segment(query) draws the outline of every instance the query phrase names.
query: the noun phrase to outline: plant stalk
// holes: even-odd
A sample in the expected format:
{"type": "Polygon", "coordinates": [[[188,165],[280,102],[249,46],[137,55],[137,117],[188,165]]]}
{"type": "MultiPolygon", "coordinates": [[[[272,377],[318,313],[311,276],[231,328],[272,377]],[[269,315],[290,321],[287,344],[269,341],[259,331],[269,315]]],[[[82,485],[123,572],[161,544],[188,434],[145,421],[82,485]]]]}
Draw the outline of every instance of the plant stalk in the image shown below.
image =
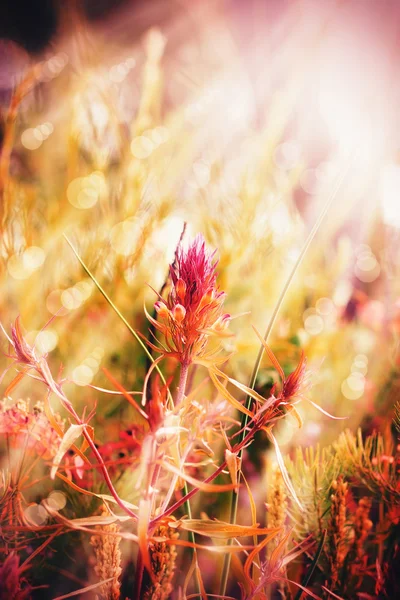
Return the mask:
{"type": "MultiPolygon", "coordinates": [[[[181,365],[180,376],[177,391],[177,395],[176,399],[175,406],[177,406],[181,403],[183,399],[185,394],[188,377],[189,367],[189,363],[182,363],[181,365]]],[[[200,582],[199,584],[197,569],[198,569],[197,556],[197,552],[194,546],[191,553],[192,557],[195,561],[195,592],[200,595],[200,582]]],[[[192,519],[192,514],[190,502],[190,498],[187,498],[184,504],[189,519],[192,519]]],[[[195,545],[195,535],[193,532],[189,532],[189,540],[195,545]]],[[[184,485],[184,492],[185,496],[188,496],[188,490],[187,483],[185,480],[184,485]]]]}

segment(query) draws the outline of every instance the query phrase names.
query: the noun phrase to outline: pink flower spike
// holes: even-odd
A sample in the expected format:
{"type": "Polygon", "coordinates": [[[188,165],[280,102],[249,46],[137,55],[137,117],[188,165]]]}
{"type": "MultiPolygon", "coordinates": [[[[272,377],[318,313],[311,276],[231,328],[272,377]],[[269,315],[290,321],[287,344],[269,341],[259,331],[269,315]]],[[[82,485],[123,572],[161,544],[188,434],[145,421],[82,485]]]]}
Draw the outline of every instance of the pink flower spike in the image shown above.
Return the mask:
{"type": "Polygon", "coordinates": [[[218,289],[217,282],[215,251],[211,253],[207,251],[203,235],[198,235],[186,250],[179,244],[174,262],[170,267],[172,287],[165,301],[159,300],[153,305],[162,322],[163,329],[159,328],[164,334],[168,351],[178,357],[181,363],[190,364],[195,359],[204,355],[206,345],[210,336],[226,337],[225,331],[231,317],[227,314],[221,315],[225,294],[218,289]]]}

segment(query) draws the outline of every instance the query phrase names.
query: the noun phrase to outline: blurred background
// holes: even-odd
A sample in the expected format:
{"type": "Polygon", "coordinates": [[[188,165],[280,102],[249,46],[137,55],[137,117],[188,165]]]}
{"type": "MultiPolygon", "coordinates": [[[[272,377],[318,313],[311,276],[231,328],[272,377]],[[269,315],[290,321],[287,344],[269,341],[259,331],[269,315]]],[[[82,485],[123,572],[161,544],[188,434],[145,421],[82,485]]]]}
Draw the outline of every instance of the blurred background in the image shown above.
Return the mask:
{"type": "MultiPolygon", "coordinates": [[[[260,346],[251,325],[264,332],[308,235],[326,206],[327,211],[281,305],[269,342],[287,375],[294,370],[304,349],[312,376],[306,396],[325,411],[347,420],[333,420],[305,401],[296,405],[303,425],[287,417],[273,429],[285,457],[293,456],[295,448],[331,444],[344,429],[361,427],[363,437],[378,428],[391,441],[393,408],[399,393],[400,276],[400,121],[399,117],[400,5],[396,0],[141,0],[3,1],[0,6],[0,320],[7,332],[19,314],[28,339],[48,360],[54,375],[63,367],[65,389],[78,411],[97,402],[96,441],[104,452],[130,453],[124,444],[134,429],[136,413],[120,395],[102,396],[88,385],[111,387],[104,368],[128,390],[140,390],[149,365],[147,357],[77,261],[63,236],[67,235],[94,276],[133,327],[148,337],[143,305],[152,313],[157,291],[162,289],[186,222],[185,242],[201,231],[210,249],[217,249],[219,285],[227,294],[226,304],[235,336],[224,341],[226,353],[234,352],[224,370],[247,385],[260,346]]],[[[269,470],[264,467],[275,455],[260,436],[243,463],[248,480],[262,474],[253,492],[258,506],[264,507],[269,470]]],[[[279,377],[265,356],[257,380],[257,391],[266,396],[279,377]]],[[[13,398],[42,399],[43,390],[26,377],[12,392],[13,398]]],[[[77,558],[71,588],[86,577],[77,558]]],[[[129,498],[132,486],[122,477],[123,497],[129,498]]],[[[174,375],[177,365],[165,363],[165,375],[174,375]]],[[[193,374],[193,386],[204,378],[200,368],[193,374]]],[[[237,521],[250,514],[245,500],[237,521]]],[[[0,356],[1,372],[10,362],[0,356]]],[[[7,374],[4,386],[16,375],[7,374]]],[[[7,353],[6,339],[0,346],[7,353]]]]}

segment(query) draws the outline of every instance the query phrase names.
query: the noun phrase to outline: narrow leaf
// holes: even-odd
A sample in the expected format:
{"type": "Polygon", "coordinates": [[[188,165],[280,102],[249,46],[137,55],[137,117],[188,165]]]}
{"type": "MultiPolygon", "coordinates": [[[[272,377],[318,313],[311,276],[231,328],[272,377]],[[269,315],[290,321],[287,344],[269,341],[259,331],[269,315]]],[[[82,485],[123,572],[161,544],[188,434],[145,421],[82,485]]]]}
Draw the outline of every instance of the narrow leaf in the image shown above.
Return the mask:
{"type": "Polygon", "coordinates": [[[72,424],[65,433],[62,439],[58,450],[54,458],[50,476],[54,479],[61,461],[65,454],[83,432],[85,425],[72,424]]]}
{"type": "MultiPolygon", "coordinates": [[[[302,585],[305,589],[309,583],[317,565],[319,559],[322,552],[326,537],[327,533],[327,530],[324,530],[319,544],[314,558],[302,582],[302,585]]],[[[300,588],[294,600],[301,600],[303,592],[300,588]]]]}
{"type": "Polygon", "coordinates": [[[314,407],[325,415],[335,420],[345,420],[349,418],[347,416],[343,417],[337,417],[333,415],[332,415],[323,409],[318,405],[309,399],[307,397],[307,401],[314,406],[314,407]]]}
{"type": "Polygon", "coordinates": [[[183,472],[182,470],[167,462],[157,461],[163,468],[173,473],[179,477],[185,480],[192,485],[197,488],[203,491],[208,492],[220,492],[229,491],[235,488],[236,486],[232,484],[215,484],[207,483],[204,481],[199,480],[183,472]]]}
{"type": "Polygon", "coordinates": [[[268,534],[275,533],[275,531],[270,528],[261,528],[257,526],[248,526],[226,523],[228,522],[217,521],[205,519],[184,519],[178,523],[178,528],[197,533],[206,536],[218,539],[226,539],[238,537],[268,534]]]}
{"type": "Polygon", "coordinates": [[[252,418],[253,414],[231,395],[221,383],[211,369],[209,371],[210,377],[214,385],[217,389],[221,396],[223,397],[239,411],[243,413],[252,418]]]}
{"type": "MultiPolygon", "coordinates": [[[[121,393],[133,407],[144,419],[148,419],[147,415],[139,406],[130,395],[131,392],[126,391],[125,389],[105,367],[102,367],[102,371],[109,380],[117,388],[118,392],[113,393],[121,393]]],[[[106,389],[102,391],[107,391],[106,389]]],[[[137,393],[141,394],[140,392],[137,393]]]]}
{"type": "Polygon", "coordinates": [[[299,500],[293,486],[291,482],[286,468],[284,462],[278,443],[272,432],[267,430],[267,434],[270,440],[273,444],[275,448],[276,457],[285,483],[293,499],[296,503],[301,511],[304,512],[304,509],[299,500]]]}
{"type": "Polygon", "coordinates": [[[78,596],[85,593],[93,590],[105,584],[114,580],[116,578],[112,577],[105,580],[99,582],[95,584],[90,585],[75,591],[68,593],[68,594],[56,597],[54,600],[63,600],[71,597],[78,596]]]}
{"type": "Polygon", "coordinates": [[[224,373],[218,369],[215,369],[215,373],[219,376],[224,378],[237,388],[262,404],[265,402],[265,398],[259,394],[249,387],[228,376],[224,373]]]}
{"type": "Polygon", "coordinates": [[[11,392],[18,384],[23,378],[25,376],[26,372],[27,371],[20,371],[14,378],[7,387],[3,395],[5,397],[9,396],[11,392]]]}

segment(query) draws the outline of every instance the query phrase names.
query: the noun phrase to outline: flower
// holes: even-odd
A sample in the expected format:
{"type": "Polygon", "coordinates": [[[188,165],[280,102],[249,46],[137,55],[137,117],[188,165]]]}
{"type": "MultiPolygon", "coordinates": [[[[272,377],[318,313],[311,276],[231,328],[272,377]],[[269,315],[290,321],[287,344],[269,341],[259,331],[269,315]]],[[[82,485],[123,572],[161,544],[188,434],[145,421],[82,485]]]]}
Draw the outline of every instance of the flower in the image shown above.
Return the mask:
{"type": "MultiPolygon", "coordinates": [[[[291,410],[293,414],[299,421],[301,425],[301,420],[293,405],[304,399],[325,415],[333,419],[340,420],[348,418],[346,417],[337,417],[332,415],[311,400],[307,394],[311,386],[311,372],[307,367],[307,361],[303,351],[298,364],[295,370],[286,376],[276,356],[257,330],[253,327],[255,332],[262,344],[265,351],[274,367],[277,371],[282,381],[281,391],[276,395],[276,400],[275,407],[285,406],[291,410]]],[[[271,391],[271,396],[275,397],[275,385],[271,391]]]]}
{"type": "Polygon", "coordinates": [[[310,371],[307,370],[307,361],[302,351],[299,362],[295,370],[290,373],[286,378],[283,373],[280,373],[282,377],[282,388],[280,393],[280,397],[283,401],[288,402],[297,398],[301,398],[310,386],[310,371]]]}
{"type": "MultiPolygon", "coordinates": [[[[5,335],[14,351],[14,354],[8,354],[7,357],[13,359],[13,363],[24,365],[24,367],[9,385],[6,391],[6,395],[19,381],[26,374],[44,383],[50,391],[58,396],[62,404],[75,419],[77,416],[72,405],[63,393],[61,385],[54,380],[46,359],[47,355],[38,356],[35,348],[27,343],[22,332],[20,321],[20,317],[17,317],[15,324],[11,329],[11,338],[0,323],[0,328],[5,335]],[[32,369],[36,374],[29,373],[32,369]]],[[[0,382],[8,370],[6,369],[0,377],[0,382]]]]}
{"type": "MultiPolygon", "coordinates": [[[[14,351],[14,354],[7,355],[8,357],[13,359],[14,363],[24,365],[26,368],[19,374],[17,376],[14,381],[18,382],[21,376],[21,373],[26,373],[31,369],[33,369],[42,381],[50,388],[54,391],[55,383],[50,373],[48,365],[46,361],[46,355],[42,356],[38,355],[34,347],[27,343],[22,332],[20,317],[18,316],[11,328],[11,336],[10,338],[1,324],[0,326],[14,351]]],[[[13,385],[13,383],[8,386],[9,390],[13,385]]]]}
{"type": "Polygon", "coordinates": [[[153,325],[164,334],[167,348],[170,354],[175,355],[182,364],[190,364],[197,358],[204,356],[207,343],[210,336],[222,337],[227,335],[227,329],[232,316],[222,311],[225,293],[218,289],[216,270],[217,262],[213,260],[216,252],[210,253],[206,250],[204,238],[199,234],[193,241],[188,249],[178,246],[174,263],[170,267],[170,272],[172,287],[165,301],[161,296],[154,306],[160,321],[155,320],[148,316],[153,325]]]}
{"type": "MultiPolygon", "coordinates": [[[[15,404],[9,405],[6,399],[0,402],[0,434],[5,435],[11,444],[22,448],[26,451],[31,451],[46,460],[55,456],[60,444],[60,438],[58,434],[49,422],[44,412],[43,404],[39,402],[30,411],[28,403],[22,400],[18,400],[15,404]]],[[[61,418],[57,415],[54,416],[58,425],[62,426],[61,418]]]]}

